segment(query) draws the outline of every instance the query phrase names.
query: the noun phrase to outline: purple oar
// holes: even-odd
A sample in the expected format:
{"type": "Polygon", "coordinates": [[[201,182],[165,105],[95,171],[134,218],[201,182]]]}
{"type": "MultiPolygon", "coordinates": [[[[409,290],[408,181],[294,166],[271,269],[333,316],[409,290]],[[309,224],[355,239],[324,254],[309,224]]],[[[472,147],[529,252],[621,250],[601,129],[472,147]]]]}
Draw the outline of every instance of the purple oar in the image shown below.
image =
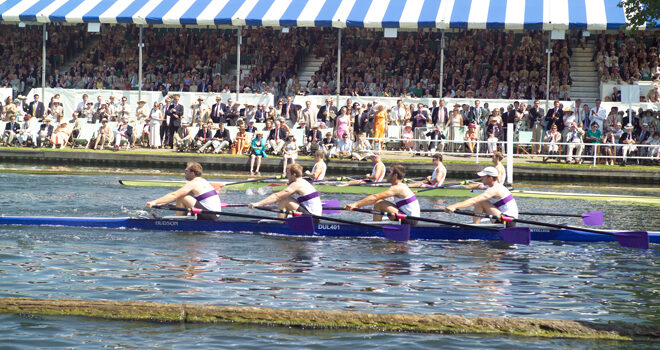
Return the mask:
{"type": "Polygon", "coordinates": [[[339,200],[335,199],[331,199],[331,200],[322,201],[323,209],[322,213],[325,214],[336,214],[340,213],[340,210],[334,209],[329,209],[331,208],[335,208],[340,207],[340,203],[339,200]]]}
{"type": "Polygon", "coordinates": [[[551,227],[555,228],[572,230],[614,236],[621,246],[640,249],[649,249],[649,239],[648,232],[644,231],[635,231],[613,232],[573,226],[567,225],[563,225],[541,222],[521,219],[517,219],[504,216],[500,217],[486,214],[476,213],[469,211],[456,210],[452,213],[493,219],[516,222],[525,223],[534,225],[551,227]]]}
{"type": "Polygon", "coordinates": [[[582,219],[585,225],[594,226],[600,226],[604,223],[602,211],[593,211],[595,212],[584,213],[579,215],[573,214],[549,213],[525,212],[521,212],[518,214],[523,215],[544,216],[567,217],[577,217],[582,219]]]}

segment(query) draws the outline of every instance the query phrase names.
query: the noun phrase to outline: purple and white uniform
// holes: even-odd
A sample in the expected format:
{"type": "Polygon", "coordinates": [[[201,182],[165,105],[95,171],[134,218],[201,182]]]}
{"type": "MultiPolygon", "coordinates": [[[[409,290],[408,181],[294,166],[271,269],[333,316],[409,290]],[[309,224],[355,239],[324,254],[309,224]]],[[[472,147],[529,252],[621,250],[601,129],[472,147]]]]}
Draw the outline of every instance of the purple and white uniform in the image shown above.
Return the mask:
{"type": "Polygon", "coordinates": [[[198,178],[196,181],[203,181],[203,192],[197,196],[193,195],[193,197],[197,200],[196,207],[201,207],[201,209],[205,209],[211,211],[221,211],[222,208],[220,199],[216,191],[210,183],[206,179],[202,178],[198,178]]]}
{"type": "Polygon", "coordinates": [[[496,183],[493,187],[497,186],[501,186],[506,196],[498,199],[494,198],[490,198],[489,201],[494,206],[503,214],[510,217],[518,218],[519,212],[515,199],[510,191],[500,183],[496,183]]]}
{"type": "Polygon", "coordinates": [[[410,197],[396,201],[395,204],[399,211],[407,215],[419,217],[420,215],[420,207],[419,202],[414,194],[410,196],[410,197]]]}
{"type": "Polygon", "coordinates": [[[298,203],[310,213],[314,215],[322,215],[323,208],[319,193],[314,189],[313,185],[306,181],[303,181],[304,195],[297,197],[298,203]]]}

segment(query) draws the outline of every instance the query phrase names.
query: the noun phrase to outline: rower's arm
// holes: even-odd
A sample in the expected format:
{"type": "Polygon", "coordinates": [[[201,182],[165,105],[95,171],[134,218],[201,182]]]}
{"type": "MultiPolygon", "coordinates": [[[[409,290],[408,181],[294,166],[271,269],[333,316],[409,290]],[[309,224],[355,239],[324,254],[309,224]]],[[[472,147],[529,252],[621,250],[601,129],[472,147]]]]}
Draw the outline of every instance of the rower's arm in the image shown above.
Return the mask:
{"type": "Polygon", "coordinates": [[[489,200],[495,194],[495,190],[493,188],[489,188],[483,193],[479,195],[460,202],[446,207],[446,211],[451,212],[457,209],[467,208],[472,206],[478,203],[489,200]]]}
{"type": "Polygon", "coordinates": [[[275,203],[288,196],[290,196],[295,193],[295,188],[292,187],[294,186],[288,186],[287,188],[281,191],[274,193],[262,200],[258,202],[252,204],[252,208],[254,206],[263,206],[275,203]]]}
{"type": "Polygon", "coordinates": [[[379,200],[385,199],[390,197],[395,196],[396,192],[390,188],[390,189],[380,193],[370,195],[356,202],[347,205],[347,209],[359,208],[362,207],[374,204],[379,200]]]}
{"type": "Polygon", "coordinates": [[[192,181],[190,181],[184,185],[184,186],[177,190],[169,193],[153,201],[147,202],[147,209],[153,206],[162,205],[168,204],[177,200],[191,193],[192,189],[192,181]]]}

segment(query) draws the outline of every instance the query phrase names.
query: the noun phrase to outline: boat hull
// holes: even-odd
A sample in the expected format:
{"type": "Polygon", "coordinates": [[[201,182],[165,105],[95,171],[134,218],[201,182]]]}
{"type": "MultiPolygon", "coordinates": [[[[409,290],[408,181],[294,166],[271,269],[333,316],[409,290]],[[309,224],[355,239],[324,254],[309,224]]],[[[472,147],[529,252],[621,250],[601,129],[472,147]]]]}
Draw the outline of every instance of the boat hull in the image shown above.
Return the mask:
{"type": "MultiPolygon", "coordinates": [[[[384,232],[379,229],[352,225],[325,223],[315,224],[315,233],[304,233],[292,231],[287,224],[270,221],[225,221],[219,222],[184,219],[170,219],[166,218],[158,219],[120,217],[121,218],[97,217],[55,217],[23,216],[1,216],[0,225],[7,226],[50,226],[131,230],[164,231],[219,232],[271,234],[290,236],[313,237],[358,238],[384,238],[384,232]]],[[[502,240],[500,234],[494,231],[433,225],[412,226],[410,239],[439,240],[474,240],[495,241],[502,240]]],[[[531,227],[531,240],[536,241],[593,242],[612,242],[616,240],[613,236],[562,229],[548,229],[536,227],[531,227]]],[[[651,243],[660,243],[660,232],[649,232],[649,239],[651,243]]]]}

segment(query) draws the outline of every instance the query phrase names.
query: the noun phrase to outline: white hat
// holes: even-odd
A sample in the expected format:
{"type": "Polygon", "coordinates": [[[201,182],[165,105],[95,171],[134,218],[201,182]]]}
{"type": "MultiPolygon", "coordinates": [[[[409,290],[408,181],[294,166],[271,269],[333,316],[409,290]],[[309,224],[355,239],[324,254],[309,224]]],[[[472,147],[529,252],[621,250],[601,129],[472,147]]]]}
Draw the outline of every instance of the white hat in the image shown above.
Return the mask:
{"type": "Polygon", "coordinates": [[[496,168],[494,167],[487,167],[482,170],[482,171],[477,173],[478,176],[489,176],[496,177],[498,176],[498,172],[496,168]]]}
{"type": "Polygon", "coordinates": [[[634,129],[634,126],[630,123],[628,123],[625,127],[626,130],[630,129],[634,129]]]}
{"type": "Polygon", "coordinates": [[[366,156],[369,157],[379,157],[378,155],[371,151],[369,152],[368,152],[366,156]]]}

